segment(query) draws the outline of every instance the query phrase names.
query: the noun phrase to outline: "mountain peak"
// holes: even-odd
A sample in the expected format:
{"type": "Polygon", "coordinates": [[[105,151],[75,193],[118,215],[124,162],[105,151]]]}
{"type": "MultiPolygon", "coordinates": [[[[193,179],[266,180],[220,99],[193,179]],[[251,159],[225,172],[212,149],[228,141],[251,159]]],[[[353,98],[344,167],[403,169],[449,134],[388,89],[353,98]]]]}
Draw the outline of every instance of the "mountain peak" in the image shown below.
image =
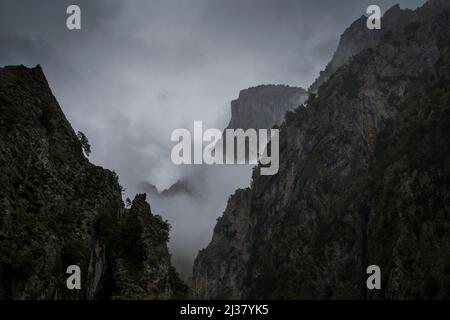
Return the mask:
{"type": "Polygon", "coordinates": [[[275,125],[279,125],[284,119],[285,113],[297,107],[306,101],[308,94],[305,89],[298,87],[292,87],[285,85],[262,85],[245,89],[240,91],[238,98],[231,102],[231,119],[226,129],[235,129],[240,128],[245,130],[250,128],[259,129],[270,129],[275,125]]]}

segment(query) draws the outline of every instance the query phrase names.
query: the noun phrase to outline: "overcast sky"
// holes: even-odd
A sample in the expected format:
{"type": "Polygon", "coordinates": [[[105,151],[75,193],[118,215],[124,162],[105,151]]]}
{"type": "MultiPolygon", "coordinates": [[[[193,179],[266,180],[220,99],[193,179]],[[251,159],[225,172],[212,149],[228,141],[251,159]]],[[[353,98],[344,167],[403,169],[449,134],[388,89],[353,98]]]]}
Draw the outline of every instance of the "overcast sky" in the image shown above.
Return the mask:
{"type": "MultiPolygon", "coordinates": [[[[194,119],[203,120],[207,126],[224,127],[229,119],[229,101],[236,98],[241,89],[260,84],[285,84],[308,87],[329,60],[337,45],[339,36],[351,22],[363,14],[368,5],[377,3],[385,10],[398,1],[322,0],[138,0],[129,1],[107,0],[71,1],[57,0],[0,0],[0,64],[23,64],[30,66],[40,63],[43,67],[54,93],[75,130],[83,130],[91,141],[93,152],[90,160],[119,172],[122,184],[134,191],[141,178],[151,181],[161,188],[167,186],[178,178],[179,172],[169,164],[170,134],[174,128],[191,126],[194,119]],[[65,24],[67,5],[76,3],[82,9],[82,31],[67,31],[65,24]]],[[[403,7],[415,7],[424,1],[418,0],[400,1],[403,7]]]]}
{"type": "MultiPolygon", "coordinates": [[[[186,170],[173,166],[170,159],[170,134],[174,128],[190,128],[195,120],[204,120],[204,127],[225,128],[230,118],[230,101],[236,98],[240,90],[261,84],[285,84],[307,88],[329,61],[338,43],[340,34],[355,20],[364,14],[369,4],[377,4],[385,11],[397,2],[403,7],[416,8],[424,0],[205,0],[84,0],[80,1],[50,0],[0,0],[0,65],[21,64],[29,66],[42,65],[54,94],[75,130],[81,130],[87,135],[92,146],[91,162],[118,171],[121,183],[131,195],[139,190],[142,181],[153,183],[161,189],[167,187],[185,174],[186,170]],[[69,31],[66,27],[66,9],[69,4],[79,4],[82,12],[82,31],[69,31]]],[[[212,174],[216,180],[206,188],[217,191],[202,202],[190,199],[179,199],[161,207],[174,227],[172,234],[172,246],[180,245],[178,252],[189,252],[191,260],[196,251],[207,243],[217,216],[221,214],[229,194],[237,187],[249,183],[249,169],[243,174],[220,170],[212,174]]]]}

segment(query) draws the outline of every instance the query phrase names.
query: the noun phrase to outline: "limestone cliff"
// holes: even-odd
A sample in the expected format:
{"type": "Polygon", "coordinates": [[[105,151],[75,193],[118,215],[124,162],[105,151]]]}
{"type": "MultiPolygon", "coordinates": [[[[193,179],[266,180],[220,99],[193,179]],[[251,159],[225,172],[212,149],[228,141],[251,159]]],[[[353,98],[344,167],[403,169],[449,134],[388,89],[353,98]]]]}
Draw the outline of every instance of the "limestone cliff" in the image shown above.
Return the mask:
{"type": "MultiPolygon", "coordinates": [[[[231,102],[231,118],[229,124],[225,129],[242,129],[245,131],[249,129],[270,129],[281,124],[284,120],[286,112],[290,111],[303,104],[308,99],[308,93],[302,88],[292,87],[284,85],[261,85],[256,87],[250,88],[243,90],[239,93],[239,97],[231,102]]],[[[216,145],[215,152],[223,152],[224,157],[230,157],[232,162],[237,161],[237,151],[236,147],[233,153],[225,153],[227,141],[225,131],[224,131],[221,141],[216,145]]],[[[245,141],[245,160],[246,164],[250,161],[256,161],[257,157],[256,150],[249,147],[249,141],[245,141]]],[[[234,145],[238,143],[237,138],[235,138],[234,145]]]]}
{"type": "Polygon", "coordinates": [[[229,129],[236,129],[240,128],[245,130],[250,128],[259,129],[270,129],[275,125],[279,125],[284,119],[286,112],[294,109],[305,102],[308,96],[307,92],[303,88],[292,87],[281,85],[263,85],[243,90],[239,93],[239,97],[231,102],[231,119],[227,127],[229,129]]]}
{"type": "MultiPolygon", "coordinates": [[[[389,31],[375,37],[370,45],[357,49],[322,81],[317,94],[310,97],[306,105],[288,113],[280,131],[280,170],[276,176],[261,176],[256,167],[250,189],[239,190],[232,196],[222,217],[218,220],[211,243],[199,253],[194,266],[193,296],[204,299],[221,298],[319,299],[338,298],[450,298],[450,211],[448,195],[449,167],[450,80],[448,76],[450,65],[450,14],[448,1],[432,0],[415,11],[402,12],[396,7],[390,11],[401,16],[407,15],[409,23],[393,24],[389,31]],[[366,290],[366,266],[379,265],[382,271],[382,290],[375,292],[366,290]]],[[[366,28],[358,21],[351,28],[366,28]]]]}

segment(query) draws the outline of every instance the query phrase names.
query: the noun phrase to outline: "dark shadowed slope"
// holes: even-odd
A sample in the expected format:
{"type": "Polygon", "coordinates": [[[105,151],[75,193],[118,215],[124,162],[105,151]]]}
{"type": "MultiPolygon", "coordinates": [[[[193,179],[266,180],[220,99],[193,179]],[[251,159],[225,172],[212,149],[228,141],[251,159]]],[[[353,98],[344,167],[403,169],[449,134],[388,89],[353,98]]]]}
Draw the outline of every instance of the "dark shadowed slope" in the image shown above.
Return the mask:
{"type": "Polygon", "coordinates": [[[40,66],[31,69],[20,66],[0,68],[0,299],[61,299],[128,298],[168,298],[181,295],[185,289],[170,264],[170,257],[167,247],[169,226],[157,216],[152,215],[144,195],[137,196],[130,210],[124,209],[121,197],[121,188],[115,173],[89,163],[83,154],[81,145],[51,92],[40,66]],[[73,264],[81,266],[82,290],[69,291],[66,286],[66,268],[73,264]]]}

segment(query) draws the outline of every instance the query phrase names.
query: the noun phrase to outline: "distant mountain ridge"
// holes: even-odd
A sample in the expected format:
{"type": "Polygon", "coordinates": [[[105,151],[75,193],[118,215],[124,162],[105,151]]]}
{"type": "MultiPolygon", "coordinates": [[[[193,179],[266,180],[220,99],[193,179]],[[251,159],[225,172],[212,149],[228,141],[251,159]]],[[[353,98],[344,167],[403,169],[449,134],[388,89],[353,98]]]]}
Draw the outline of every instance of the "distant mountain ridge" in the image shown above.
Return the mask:
{"type": "Polygon", "coordinates": [[[159,191],[155,185],[145,182],[141,183],[141,189],[153,196],[161,198],[168,198],[181,195],[190,196],[195,196],[196,189],[188,179],[182,179],[173,184],[169,188],[159,191]]]}

